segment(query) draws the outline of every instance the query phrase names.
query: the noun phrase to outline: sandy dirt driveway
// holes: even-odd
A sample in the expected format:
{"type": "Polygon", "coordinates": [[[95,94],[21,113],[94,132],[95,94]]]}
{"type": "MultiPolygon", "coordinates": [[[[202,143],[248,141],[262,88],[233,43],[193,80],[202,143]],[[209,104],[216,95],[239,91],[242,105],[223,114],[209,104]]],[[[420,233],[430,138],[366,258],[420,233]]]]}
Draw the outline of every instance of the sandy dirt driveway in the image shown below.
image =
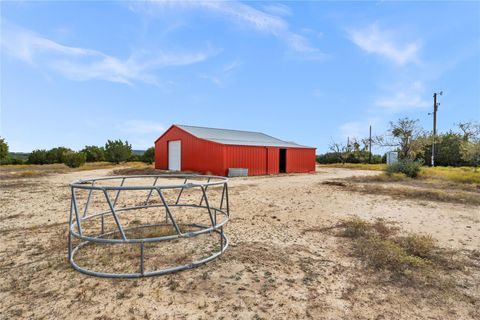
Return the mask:
{"type": "MultiPolygon", "coordinates": [[[[110,169],[95,170],[53,175],[39,178],[0,181],[0,273],[0,313],[4,319],[175,319],[282,319],[303,318],[326,319],[473,319],[478,316],[478,300],[454,300],[449,303],[410,289],[370,283],[357,260],[340,250],[346,240],[327,233],[305,231],[328,227],[353,214],[368,219],[381,217],[397,221],[406,232],[430,233],[442,247],[458,250],[476,250],[480,243],[480,208],[476,206],[418,200],[398,200],[385,196],[345,191],[338,187],[322,183],[327,180],[377,174],[378,172],[328,168],[319,170],[314,174],[299,174],[231,179],[229,183],[231,218],[226,228],[231,245],[222,257],[198,268],[170,275],[133,280],[116,280],[91,277],[74,271],[66,261],[67,222],[70,202],[69,182],[79,179],[110,174],[110,169]]],[[[479,289],[478,271],[465,286],[479,289]]]]}

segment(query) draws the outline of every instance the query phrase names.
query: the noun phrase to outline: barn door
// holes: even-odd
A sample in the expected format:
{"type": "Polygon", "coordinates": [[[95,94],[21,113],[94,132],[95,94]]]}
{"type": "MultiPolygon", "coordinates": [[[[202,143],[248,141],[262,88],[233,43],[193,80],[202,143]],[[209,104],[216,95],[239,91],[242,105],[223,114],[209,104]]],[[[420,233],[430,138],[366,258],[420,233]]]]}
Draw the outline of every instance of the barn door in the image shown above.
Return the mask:
{"type": "Polygon", "coordinates": [[[168,170],[176,171],[180,171],[181,169],[181,143],[180,139],[175,141],[169,141],[168,144],[168,170]]]}

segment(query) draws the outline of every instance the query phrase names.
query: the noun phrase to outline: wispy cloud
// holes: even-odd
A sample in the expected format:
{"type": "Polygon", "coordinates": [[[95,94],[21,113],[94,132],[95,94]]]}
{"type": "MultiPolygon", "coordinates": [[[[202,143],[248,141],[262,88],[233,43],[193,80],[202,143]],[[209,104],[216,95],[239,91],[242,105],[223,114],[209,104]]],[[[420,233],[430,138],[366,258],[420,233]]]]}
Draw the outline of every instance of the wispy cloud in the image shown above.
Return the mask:
{"type": "Polygon", "coordinates": [[[418,81],[405,85],[394,85],[390,88],[388,88],[384,94],[375,100],[374,105],[390,112],[398,112],[411,109],[424,108],[430,106],[431,103],[425,99],[425,89],[423,83],[419,81],[418,81]]]}
{"type": "Polygon", "coordinates": [[[264,5],[263,8],[264,10],[269,13],[275,15],[284,16],[288,16],[292,14],[291,9],[287,6],[283,4],[279,3],[270,3],[272,4],[264,5]]]}
{"type": "Polygon", "coordinates": [[[223,67],[216,71],[202,74],[199,76],[210,81],[219,87],[224,87],[228,81],[230,79],[233,72],[238,67],[240,63],[239,64],[238,60],[235,60],[231,62],[223,66],[223,67]]]}
{"type": "Polygon", "coordinates": [[[365,28],[355,29],[350,29],[348,32],[350,39],[359,47],[368,53],[378,54],[387,58],[399,65],[406,65],[406,64],[419,61],[418,54],[420,47],[420,41],[411,41],[401,44],[399,42],[393,32],[387,30],[381,29],[377,23],[375,23],[365,28]]]}
{"type": "MultiPolygon", "coordinates": [[[[324,59],[327,55],[317,48],[311,45],[307,38],[290,30],[289,24],[281,16],[291,12],[287,6],[278,4],[270,5],[267,12],[236,1],[173,1],[165,0],[163,1],[151,1],[150,3],[157,8],[166,9],[174,7],[179,7],[195,9],[202,9],[219,14],[237,23],[260,32],[269,34],[285,42],[291,50],[309,59],[324,59]]],[[[149,14],[152,11],[148,10],[149,14]]]]}
{"type": "Polygon", "coordinates": [[[125,59],[121,59],[96,50],[64,45],[36,34],[33,32],[2,21],[2,31],[1,48],[2,52],[10,56],[28,63],[34,66],[45,67],[56,71],[69,79],[81,81],[94,79],[122,83],[131,85],[138,81],[147,83],[158,84],[157,79],[153,72],[158,69],[169,66],[182,66],[202,62],[215,52],[210,49],[193,53],[181,53],[157,52],[153,53],[143,52],[135,52],[125,59]]]}

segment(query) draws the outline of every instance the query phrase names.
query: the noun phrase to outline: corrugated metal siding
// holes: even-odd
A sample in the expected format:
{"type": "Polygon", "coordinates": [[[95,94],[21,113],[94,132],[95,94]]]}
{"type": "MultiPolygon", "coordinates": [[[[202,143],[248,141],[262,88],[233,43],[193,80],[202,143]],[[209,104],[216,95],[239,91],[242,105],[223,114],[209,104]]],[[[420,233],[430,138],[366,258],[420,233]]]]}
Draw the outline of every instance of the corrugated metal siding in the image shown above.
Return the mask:
{"type": "Polygon", "coordinates": [[[158,169],[168,170],[168,141],[173,140],[181,140],[181,171],[194,171],[202,173],[211,173],[217,175],[224,175],[226,174],[223,163],[223,154],[222,145],[196,138],[190,134],[174,126],[173,126],[159,139],[155,143],[155,167],[158,169]]]}
{"type": "Polygon", "coordinates": [[[286,156],[286,169],[287,173],[304,172],[315,172],[315,149],[306,149],[288,148],[286,156]]]}
{"type": "Polygon", "coordinates": [[[267,163],[267,174],[278,174],[279,172],[279,148],[269,147],[268,146],[267,163]]]}
{"type": "Polygon", "coordinates": [[[225,169],[232,168],[248,168],[248,175],[265,175],[267,171],[266,172],[267,160],[267,148],[263,147],[251,146],[244,146],[224,145],[225,163],[225,169]]]}

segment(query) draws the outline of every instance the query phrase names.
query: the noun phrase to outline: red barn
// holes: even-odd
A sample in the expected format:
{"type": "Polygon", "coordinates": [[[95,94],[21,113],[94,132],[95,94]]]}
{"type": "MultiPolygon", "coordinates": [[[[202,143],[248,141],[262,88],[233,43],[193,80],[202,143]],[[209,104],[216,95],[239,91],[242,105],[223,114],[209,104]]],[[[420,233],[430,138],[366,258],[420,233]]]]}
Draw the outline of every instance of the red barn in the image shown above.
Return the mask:
{"type": "Polygon", "coordinates": [[[302,173],[315,171],[315,148],[303,146],[294,143],[281,140],[262,133],[234,130],[210,128],[180,125],[173,125],[155,141],[155,168],[159,169],[179,171],[193,171],[203,173],[210,173],[216,175],[227,176],[231,168],[243,168],[248,170],[248,175],[260,175],[284,173],[302,173]]]}

